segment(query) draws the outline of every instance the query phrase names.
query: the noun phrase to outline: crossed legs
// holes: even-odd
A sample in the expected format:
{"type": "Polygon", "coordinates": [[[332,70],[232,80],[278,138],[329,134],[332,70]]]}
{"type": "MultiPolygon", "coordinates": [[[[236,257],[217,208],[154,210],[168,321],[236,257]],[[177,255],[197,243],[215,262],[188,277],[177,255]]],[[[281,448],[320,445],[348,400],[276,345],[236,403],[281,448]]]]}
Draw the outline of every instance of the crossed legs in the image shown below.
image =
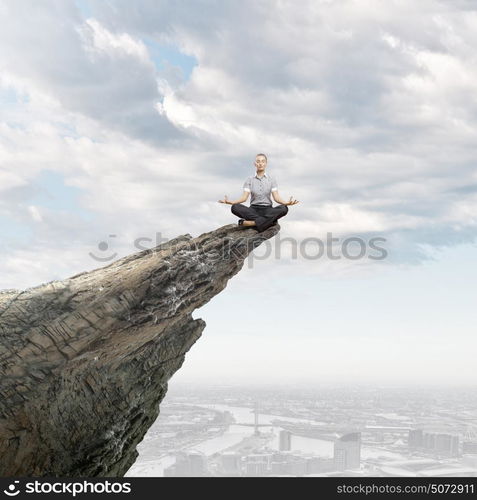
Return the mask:
{"type": "Polygon", "coordinates": [[[285,205],[278,205],[274,207],[263,206],[263,207],[252,206],[248,207],[242,204],[232,204],[231,209],[232,213],[237,216],[244,219],[246,221],[254,221],[256,225],[249,224],[250,227],[254,227],[258,232],[262,232],[276,222],[280,218],[284,216],[288,213],[288,207],[285,205]]]}

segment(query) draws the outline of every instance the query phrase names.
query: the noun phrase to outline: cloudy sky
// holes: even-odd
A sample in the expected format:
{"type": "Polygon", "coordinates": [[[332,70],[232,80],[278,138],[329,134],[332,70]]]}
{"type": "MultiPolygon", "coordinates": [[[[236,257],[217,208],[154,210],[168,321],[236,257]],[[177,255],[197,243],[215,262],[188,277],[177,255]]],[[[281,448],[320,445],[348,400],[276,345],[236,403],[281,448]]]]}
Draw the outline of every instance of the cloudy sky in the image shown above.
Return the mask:
{"type": "Polygon", "coordinates": [[[206,320],[208,326],[173,380],[270,382],[371,381],[375,383],[477,383],[475,370],[476,326],[477,142],[477,8],[471,0],[387,0],[310,0],[294,1],[39,0],[0,0],[0,288],[24,288],[96,268],[138,250],[135,239],[153,242],[186,233],[196,236],[237,220],[228,206],[216,202],[225,195],[237,200],[245,178],[254,173],[254,154],[266,152],[282,198],[296,197],[301,203],[291,207],[273,244],[255,252],[224,292],[193,314],[206,320]],[[330,234],[336,239],[332,249],[341,258],[318,257],[319,243],[330,234]],[[387,257],[377,260],[368,242],[379,237],[387,257]],[[363,257],[357,258],[356,237],[365,243],[363,257]],[[355,238],[355,245],[343,246],[347,238],[355,238]]]}

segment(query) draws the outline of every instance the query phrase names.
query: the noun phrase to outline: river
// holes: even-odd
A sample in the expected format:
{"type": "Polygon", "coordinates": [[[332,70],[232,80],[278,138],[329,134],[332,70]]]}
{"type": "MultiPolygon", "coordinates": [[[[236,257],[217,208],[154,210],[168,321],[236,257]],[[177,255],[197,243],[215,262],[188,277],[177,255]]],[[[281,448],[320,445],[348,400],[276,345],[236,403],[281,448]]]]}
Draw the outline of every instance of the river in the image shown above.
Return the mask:
{"type": "MultiPolygon", "coordinates": [[[[200,451],[208,457],[240,442],[244,438],[252,435],[254,431],[253,426],[244,426],[231,424],[223,435],[194,444],[183,449],[200,451]]],[[[330,441],[293,435],[291,439],[291,450],[307,453],[313,453],[322,457],[333,457],[334,442],[330,441]]],[[[139,476],[162,476],[164,469],[175,462],[175,456],[167,456],[153,460],[141,459],[140,455],[137,461],[125,475],[130,477],[139,476]]],[[[215,404],[202,404],[194,406],[216,410],[223,412],[228,410],[234,417],[237,423],[254,424],[254,417],[253,409],[245,407],[239,407],[215,404]]],[[[316,425],[327,425],[323,422],[318,422],[314,420],[265,414],[259,413],[259,424],[271,424],[272,420],[281,420],[295,423],[300,422],[312,423],[316,425]]],[[[260,431],[267,433],[273,432],[274,436],[267,446],[274,450],[279,450],[279,433],[283,428],[271,425],[259,427],[260,431]]]]}

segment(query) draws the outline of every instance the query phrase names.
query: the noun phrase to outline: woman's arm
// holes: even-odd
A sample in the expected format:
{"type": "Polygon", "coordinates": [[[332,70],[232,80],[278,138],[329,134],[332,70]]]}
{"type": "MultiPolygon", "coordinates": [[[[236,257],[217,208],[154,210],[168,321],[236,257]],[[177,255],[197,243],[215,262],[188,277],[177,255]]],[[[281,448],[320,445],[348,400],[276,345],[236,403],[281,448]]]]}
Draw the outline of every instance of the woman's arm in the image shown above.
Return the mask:
{"type": "Polygon", "coordinates": [[[287,202],[281,199],[281,198],[279,195],[278,190],[274,190],[276,191],[272,191],[272,195],[275,201],[276,202],[280,204],[287,205],[293,205],[297,203],[299,202],[297,200],[293,200],[293,197],[290,197],[290,200],[287,202]]]}
{"type": "Polygon", "coordinates": [[[243,203],[243,202],[247,201],[248,197],[250,193],[249,192],[244,190],[243,193],[242,197],[239,200],[233,201],[227,199],[227,195],[225,195],[223,200],[217,200],[221,203],[229,204],[231,205],[239,203],[243,203]]]}

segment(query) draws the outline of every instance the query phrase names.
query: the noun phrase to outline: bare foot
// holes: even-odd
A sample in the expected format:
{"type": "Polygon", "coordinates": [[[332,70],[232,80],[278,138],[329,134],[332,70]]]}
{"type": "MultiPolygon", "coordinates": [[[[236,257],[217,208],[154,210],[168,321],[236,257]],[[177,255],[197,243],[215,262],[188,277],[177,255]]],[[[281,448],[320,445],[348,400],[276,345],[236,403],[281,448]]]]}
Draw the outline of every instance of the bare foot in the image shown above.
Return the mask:
{"type": "Polygon", "coordinates": [[[245,220],[244,219],[243,226],[254,226],[256,225],[254,220],[251,221],[245,220]]]}

